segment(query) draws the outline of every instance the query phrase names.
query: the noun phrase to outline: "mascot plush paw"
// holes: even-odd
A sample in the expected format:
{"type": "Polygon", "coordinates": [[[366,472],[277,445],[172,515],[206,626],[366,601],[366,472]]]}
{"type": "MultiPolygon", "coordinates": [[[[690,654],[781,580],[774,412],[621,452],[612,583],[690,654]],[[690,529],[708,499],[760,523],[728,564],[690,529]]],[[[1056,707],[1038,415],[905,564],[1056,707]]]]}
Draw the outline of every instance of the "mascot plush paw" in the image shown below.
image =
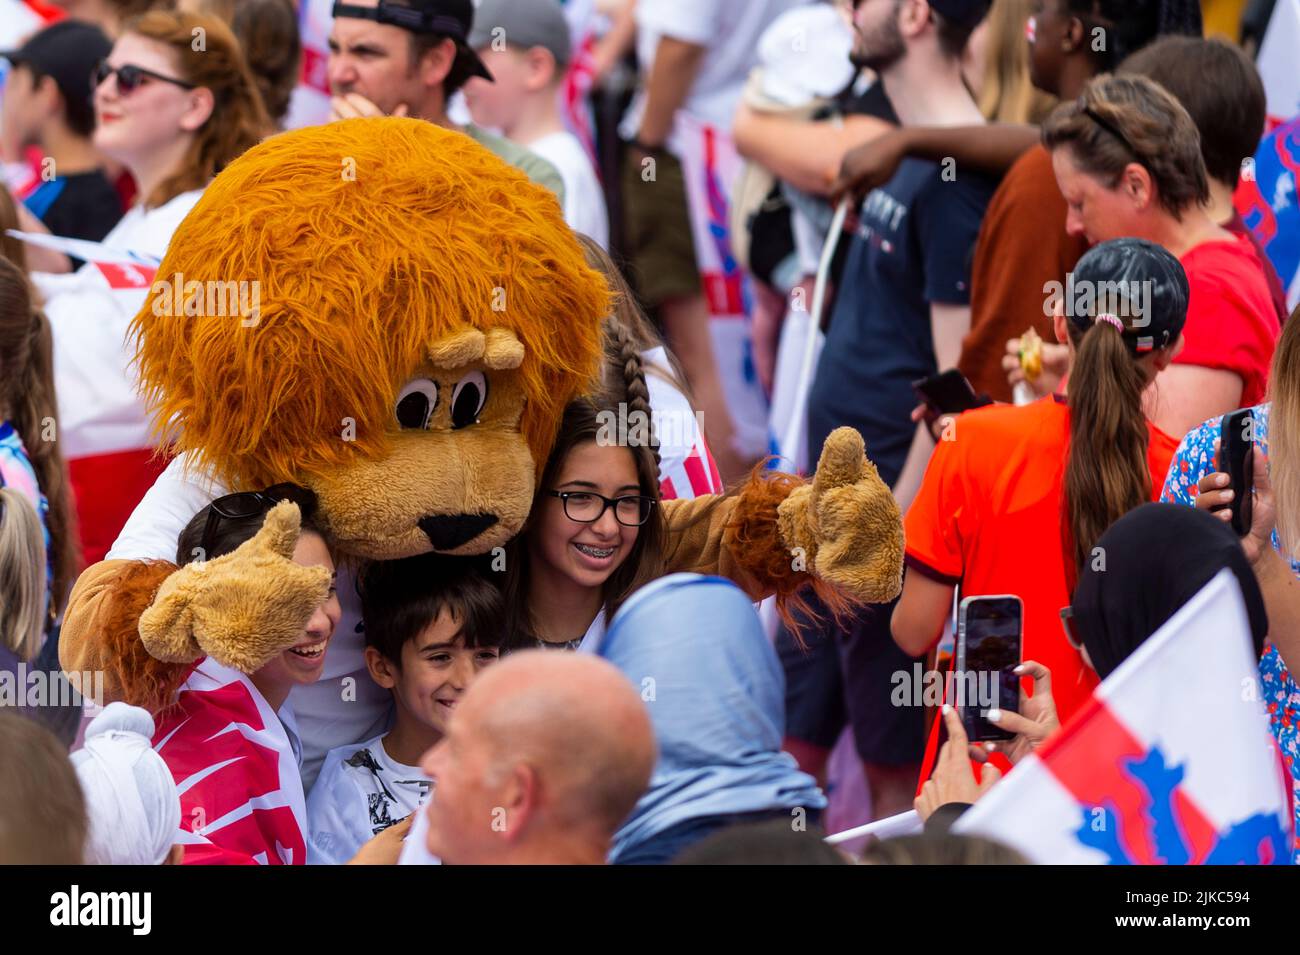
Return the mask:
{"type": "Polygon", "coordinates": [[[211,560],[191,563],[169,576],[161,585],[152,605],[140,616],[139,631],[145,648],[157,661],[190,663],[206,655],[245,673],[252,673],[301,639],[306,623],[328,594],[332,574],[323,567],[302,567],[291,560],[300,529],[299,506],[287,501],[273,507],[259,532],[232,552],[211,560]]]}

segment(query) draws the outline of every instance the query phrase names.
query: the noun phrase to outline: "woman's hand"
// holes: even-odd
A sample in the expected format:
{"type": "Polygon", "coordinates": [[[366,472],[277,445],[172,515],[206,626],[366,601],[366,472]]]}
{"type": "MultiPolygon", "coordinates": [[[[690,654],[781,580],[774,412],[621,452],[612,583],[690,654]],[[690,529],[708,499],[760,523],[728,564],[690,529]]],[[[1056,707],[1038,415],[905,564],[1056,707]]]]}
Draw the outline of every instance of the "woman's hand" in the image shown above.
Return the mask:
{"type": "Polygon", "coordinates": [[[982,765],[979,781],[975,779],[971,766],[972,750],[978,751],[978,747],[972,747],[954,707],[944,704],[942,714],[949,737],[940,750],[934,772],[914,801],[914,808],[923,821],[941,806],[950,803],[973,804],[1003,776],[997,767],[988,764],[982,765]]]}
{"type": "MultiPolygon", "coordinates": [[[[1252,453],[1252,494],[1251,523],[1249,531],[1242,539],[1242,547],[1251,565],[1256,566],[1262,558],[1273,552],[1272,537],[1276,524],[1276,506],[1268,470],[1268,458],[1260,446],[1255,443],[1252,453]]],[[[1226,522],[1231,520],[1231,505],[1238,491],[1231,486],[1230,476],[1224,472],[1216,471],[1205,475],[1197,483],[1198,492],[1194,505],[1226,522]]],[[[1220,440],[1216,439],[1214,445],[1216,460],[1220,446],[1220,440]]]]}
{"type": "Polygon", "coordinates": [[[1030,676],[1033,681],[1033,695],[1029,696],[1021,688],[1019,714],[993,708],[986,717],[998,727],[1017,734],[1014,739],[1007,741],[990,741],[985,748],[989,751],[1002,752],[1013,765],[1038,748],[1041,743],[1059,729],[1060,724],[1051,689],[1051,676],[1049,668],[1032,660],[1026,660],[1014,669],[1017,674],[1030,676]]]}
{"type": "Polygon", "coordinates": [[[396,865],[399,859],[403,842],[409,832],[417,812],[423,811],[422,807],[416,810],[403,819],[377,834],[359,848],[356,855],[345,864],[352,865],[396,865]]]}
{"type": "Polygon", "coordinates": [[[1009,339],[1006,344],[1006,352],[1002,360],[1002,366],[1012,387],[1024,381],[1039,398],[1058,391],[1068,368],[1068,346],[1044,342],[1041,346],[1042,372],[1031,382],[1026,376],[1022,367],[1020,355],[1020,339],[1009,339]]]}

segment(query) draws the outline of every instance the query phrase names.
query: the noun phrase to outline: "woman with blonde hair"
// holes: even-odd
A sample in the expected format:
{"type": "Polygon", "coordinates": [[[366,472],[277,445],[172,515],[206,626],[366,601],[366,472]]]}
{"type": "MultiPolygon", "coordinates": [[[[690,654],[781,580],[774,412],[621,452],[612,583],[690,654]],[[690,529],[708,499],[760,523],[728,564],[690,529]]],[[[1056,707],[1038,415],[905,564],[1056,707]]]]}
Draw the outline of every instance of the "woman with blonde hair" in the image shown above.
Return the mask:
{"type": "Polygon", "coordinates": [[[1034,3],[1030,0],[994,0],[984,21],[972,36],[968,49],[968,57],[983,60],[983,68],[979,70],[980,82],[972,85],[981,112],[991,123],[1040,123],[1056,105],[1056,97],[1033,86],[1030,71],[1030,49],[1025,40],[1026,28],[1034,3]]]}
{"type": "Polygon", "coordinates": [[[46,576],[41,524],[35,510],[24,494],[12,487],[0,487],[0,670],[10,669],[13,663],[33,661],[38,651],[45,633],[46,576]],[[6,661],[5,656],[13,656],[13,661],[6,661]]]}
{"type": "MultiPolygon", "coordinates": [[[[134,253],[138,261],[161,260],[173,232],[217,173],[271,130],[266,112],[236,38],[218,17],[154,10],[128,22],[96,74],[94,144],[101,153],[129,170],[138,187],[138,200],[103,241],[105,246],[134,253]]],[[[88,563],[102,559],[134,507],[160,471],[150,426],[136,391],[126,333],[128,323],[150,293],[147,279],[130,267],[104,267],[92,261],[70,275],[32,274],[52,327],[58,372],[56,384],[63,416],[60,440],[69,463],[79,509],[82,549],[88,563]]]]}

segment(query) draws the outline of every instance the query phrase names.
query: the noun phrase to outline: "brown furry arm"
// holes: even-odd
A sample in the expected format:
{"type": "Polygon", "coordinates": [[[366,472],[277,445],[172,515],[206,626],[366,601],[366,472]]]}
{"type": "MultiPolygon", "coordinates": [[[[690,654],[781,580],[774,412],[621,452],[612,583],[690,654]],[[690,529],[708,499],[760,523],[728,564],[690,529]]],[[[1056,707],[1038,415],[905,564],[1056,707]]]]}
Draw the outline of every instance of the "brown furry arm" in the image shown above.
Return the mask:
{"type": "Polygon", "coordinates": [[[157,660],[146,651],[138,633],[139,616],[150,606],[160,586],[177,568],[164,561],[151,562],[111,560],[94,565],[83,572],[72,591],[60,635],[59,655],[62,668],[67,672],[91,670],[104,673],[104,705],[118,699],[156,712],[170,703],[189,667],[157,660]]]}

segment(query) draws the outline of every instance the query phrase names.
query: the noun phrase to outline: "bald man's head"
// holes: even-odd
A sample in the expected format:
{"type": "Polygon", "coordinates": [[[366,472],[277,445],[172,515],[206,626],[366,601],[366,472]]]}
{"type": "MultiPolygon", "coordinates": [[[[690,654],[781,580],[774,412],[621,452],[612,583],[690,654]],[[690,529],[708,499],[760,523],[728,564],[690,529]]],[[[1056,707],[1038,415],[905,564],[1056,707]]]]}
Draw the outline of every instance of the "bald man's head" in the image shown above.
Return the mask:
{"type": "Polygon", "coordinates": [[[615,666],[586,654],[537,650],[515,654],[480,674],[456,709],[445,738],[427,757],[423,767],[436,781],[429,809],[429,849],[449,863],[601,861],[610,839],[648,786],[656,755],[652,726],[638,693],[615,666]]]}

